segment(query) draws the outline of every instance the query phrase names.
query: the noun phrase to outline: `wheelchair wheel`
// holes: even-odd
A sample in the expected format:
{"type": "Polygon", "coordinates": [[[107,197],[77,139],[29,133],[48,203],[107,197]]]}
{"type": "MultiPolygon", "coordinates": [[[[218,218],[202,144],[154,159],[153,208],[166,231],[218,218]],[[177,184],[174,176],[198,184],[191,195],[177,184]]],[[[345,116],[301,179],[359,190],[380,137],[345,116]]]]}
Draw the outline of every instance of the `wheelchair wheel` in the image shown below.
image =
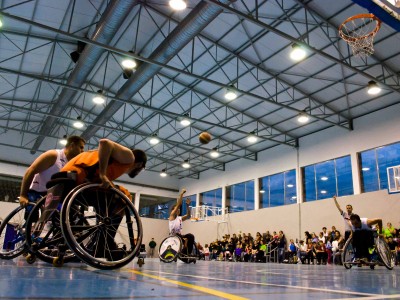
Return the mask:
{"type": "Polygon", "coordinates": [[[114,269],[119,268],[127,264],[134,259],[139,252],[143,234],[142,225],[138,214],[136,210],[128,197],[116,188],[105,189],[99,188],[99,184],[82,184],[71,191],[64,201],[61,211],[61,226],[62,232],[67,243],[71,250],[84,262],[93,267],[100,269],[114,269]]]}
{"type": "Polygon", "coordinates": [[[194,243],[193,246],[192,253],[188,254],[183,253],[182,250],[180,251],[179,256],[178,256],[180,260],[188,264],[192,263],[196,264],[196,263],[199,258],[199,252],[196,243],[194,243]]]}
{"type": "Polygon", "coordinates": [[[61,231],[60,224],[60,216],[57,210],[51,215],[50,219],[41,222],[40,220],[42,215],[43,209],[46,199],[46,197],[42,197],[32,209],[27,221],[26,222],[26,244],[29,252],[34,256],[48,263],[53,264],[53,260],[58,257],[63,257],[64,262],[71,262],[75,257],[74,253],[66,247],[66,244],[61,231]],[[36,219],[38,215],[40,219],[36,219]],[[46,224],[49,220],[50,223],[46,224]],[[35,216],[33,220],[32,216],[35,216]]]}
{"type": "Polygon", "coordinates": [[[388,245],[384,239],[378,236],[375,240],[376,248],[377,251],[382,262],[385,266],[387,269],[392,270],[394,267],[395,263],[395,259],[388,245]]]}
{"type": "Polygon", "coordinates": [[[5,259],[12,259],[18,256],[27,251],[25,236],[25,221],[24,217],[25,209],[19,206],[15,209],[5,218],[1,224],[0,229],[0,258],[5,259]]]}
{"type": "Polygon", "coordinates": [[[172,261],[176,261],[178,256],[180,253],[182,249],[182,244],[183,246],[182,240],[179,236],[175,235],[171,235],[163,240],[159,248],[159,256],[160,260],[166,263],[171,263],[172,261]]]}
{"type": "Polygon", "coordinates": [[[350,269],[354,260],[355,254],[352,244],[352,237],[349,237],[345,244],[343,248],[342,257],[342,261],[343,265],[346,269],[350,269]]]}

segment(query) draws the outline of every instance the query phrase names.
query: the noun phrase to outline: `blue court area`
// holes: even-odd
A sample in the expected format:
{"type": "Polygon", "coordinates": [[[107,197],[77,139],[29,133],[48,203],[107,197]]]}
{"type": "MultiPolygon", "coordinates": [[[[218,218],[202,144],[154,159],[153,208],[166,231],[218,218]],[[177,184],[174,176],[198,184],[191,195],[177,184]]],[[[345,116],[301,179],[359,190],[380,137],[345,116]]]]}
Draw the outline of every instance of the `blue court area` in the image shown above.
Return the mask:
{"type": "Polygon", "coordinates": [[[400,299],[400,268],[396,266],[391,272],[382,266],[372,270],[367,267],[354,267],[349,270],[337,265],[315,265],[263,263],[244,263],[209,261],[199,261],[195,264],[186,264],[179,261],[168,264],[160,262],[159,259],[147,259],[141,269],[136,263],[137,259],[125,268],[115,271],[101,271],[79,263],[69,263],[60,268],[56,268],[48,264],[40,262],[30,265],[26,263],[22,256],[13,260],[0,260],[0,299],[328,299],[400,299]]]}

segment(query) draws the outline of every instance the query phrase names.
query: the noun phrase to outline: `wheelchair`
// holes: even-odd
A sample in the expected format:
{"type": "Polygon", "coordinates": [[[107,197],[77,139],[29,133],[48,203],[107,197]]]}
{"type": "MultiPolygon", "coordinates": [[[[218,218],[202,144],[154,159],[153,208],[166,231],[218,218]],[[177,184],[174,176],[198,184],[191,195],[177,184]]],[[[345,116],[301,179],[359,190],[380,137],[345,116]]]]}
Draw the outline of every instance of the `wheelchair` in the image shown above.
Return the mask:
{"type": "Polygon", "coordinates": [[[374,233],[374,250],[370,257],[369,261],[360,260],[355,262],[355,252],[352,243],[353,238],[351,235],[346,242],[343,248],[342,257],[342,261],[343,265],[346,269],[350,269],[354,264],[360,267],[364,265],[368,266],[372,269],[374,269],[376,265],[385,266],[387,269],[392,270],[395,264],[395,258],[392,253],[388,245],[385,240],[376,233],[374,233]]]}
{"type": "Polygon", "coordinates": [[[71,188],[75,181],[69,178],[58,178],[61,180],[55,180],[46,197],[41,199],[32,210],[26,223],[26,242],[30,254],[26,257],[27,263],[33,263],[37,257],[44,261],[51,263],[55,266],[60,267],[66,262],[78,259],[93,267],[100,269],[117,269],[129,263],[136,257],[141,245],[143,232],[141,221],[139,215],[128,197],[117,188],[100,189],[99,184],[87,183],[71,188]],[[66,196],[57,197],[61,192],[56,190],[67,186],[66,191],[61,193],[66,196]],[[33,218],[35,214],[39,214],[39,219],[33,218]]]}
{"type": "Polygon", "coordinates": [[[178,258],[182,261],[188,264],[192,263],[196,264],[196,262],[200,257],[199,252],[195,242],[193,245],[192,253],[188,254],[181,252],[184,244],[182,238],[179,236],[174,234],[169,236],[162,241],[159,248],[159,256],[160,260],[166,263],[170,263],[174,261],[176,262],[178,258]]]}

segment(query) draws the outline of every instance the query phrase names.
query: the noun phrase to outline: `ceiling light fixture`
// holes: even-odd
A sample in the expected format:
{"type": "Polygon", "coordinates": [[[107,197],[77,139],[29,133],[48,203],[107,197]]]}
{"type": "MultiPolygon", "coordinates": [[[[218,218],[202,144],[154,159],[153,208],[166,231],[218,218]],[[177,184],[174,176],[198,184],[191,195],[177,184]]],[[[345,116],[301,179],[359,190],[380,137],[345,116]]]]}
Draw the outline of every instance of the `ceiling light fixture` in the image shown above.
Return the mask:
{"type": "Polygon", "coordinates": [[[230,101],[236,99],[238,95],[237,94],[235,90],[233,88],[235,87],[229,87],[231,88],[226,88],[224,97],[226,97],[224,98],[230,101]]]}
{"type": "Polygon", "coordinates": [[[67,143],[67,135],[62,136],[64,137],[58,142],[62,145],[65,146],[67,143]]]}
{"type": "Polygon", "coordinates": [[[182,165],[182,167],[188,169],[186,168],[190,168],[190,164],[188,159],[184,161],[182,165]]]}
{"type": "Polygon", "coordinates": [[[310,119],[308,115],[304,112],[301,113],[300,112],[297,118],[297,121],[300,123],[307,123],[309,120],[310,119]]]}
{"type": "Polygon", "coordinates": [[[155,145],[159,143],[160,141],[158,137],[157,138],[157,134],[153,134],[149,141],[151,145],[155,145]]]}
{"type": "Polygon", "coordinates": [[[255,135],[255,131],[252,131],[247,138],[247,141],[250,143],[256,143],[258,140],[258,138],[256,134],[255,135]]]}
{"type": "Polygon", "coordinates": [[[362,171],[368,171],[371,169],[368,167],[364,167],[363,166],[362,171]]]}
{"type": "Polygon", "coordinates": [[[82,120],[81,116],[78,116],[76,121],[73,124],[74,127],[78,129],[80,129],[84,127],[84,124],[82,120]]]}
{"type": "Polygon", "coordinates": [[[182,0],[170,0],[169,3],[170,7],[174,9],[175,10],[179,10],[177,11],[185,9],[187,6],[186,2],[182,0]]]}
{"type": "Polygon", "coordinates": [[[105,101],[105,99],[103,95],[103,91],[102,90],[98,90],[96,95],[92,99],[95,104],[103,104],[105,101]]]}
{"type": "Polygon", "coordinates": [[[218,149],[216,146],[216,148],[212,148],[214,149],[210,152],[210,155],[211,157],[216,158],[220,156],[220,152],[219,154],[218,149]]]}
{"type": "Polygon", "coordinates": [[[70,53],[70,56],[73,62],[75,63],[79,60],[80,56],[80,55],[83,51],[86,45],[86,43],[79,41],[77,41],[77,50],[70,53]]]}
{"type": "Polygon", "coordinates": [[[367,90],[368,94],[372,95],[376,95],[376,94],[380,93],[381,89],[375,81],[370,81],[368,82],[368,86],[367,90]]]}
{"type": "Polygon", "coordinates": [[[303,47],[302,47],[296,43],[295,42],[292,46],[292,49],[290,54],[290,58],[295,61],[299,61],[305,58],[306,54],[306,52],[303,47]]]}
{"type": "Polygon", "coordinates": [[[263,190],[262,188],[260,191],[261,194],[264,194],[265,192],[264,188],[263,190]]]}
{"type": "MultiPolygon", "coordinates": [[[[135,60],[129,57],[120,62],[123,68],[123,78],[126,79],[130,78],[134,71],[134,70],[137,66],[137,64],[135,60]]],[[[133,51],[129,51],[127,52],[133,53],[133,51]]]]}
{"type": "Polygon", "coordinates": [[[0,29],[3,25],[3,24],[0,18],[0,29]]]}
{"type": "Polygon", "coordinates": [[[190,119],[188,118],[188,114],[185,114],[183,118],[181,119],[180,123],[182,126],[186,126],[185,127],[190,125],[191,123],[190,119]]]}
{"type": "Polygon", "coordinates": [[[161,173],[160,174],[161,177],[165,177],[169,174],[166,173],[166,169],[163,169],[161,173]]]}

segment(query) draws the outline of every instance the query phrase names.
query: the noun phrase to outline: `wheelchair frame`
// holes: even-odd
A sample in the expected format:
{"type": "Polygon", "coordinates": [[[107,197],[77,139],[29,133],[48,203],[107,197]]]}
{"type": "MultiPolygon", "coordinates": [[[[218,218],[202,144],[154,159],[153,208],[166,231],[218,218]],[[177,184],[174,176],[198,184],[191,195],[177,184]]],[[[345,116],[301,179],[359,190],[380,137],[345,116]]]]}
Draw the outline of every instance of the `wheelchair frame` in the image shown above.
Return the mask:
{"type": "Polygon", "coordinates": [[[192,255],[189,255],[182,253],[183,243],[182,239],[179,235],[173,234],[164,239],[161,243],[159,249],[159,256],[160,260],[166,263],[171,263],[172,261],[176,262],[178,258],[182,261],[188,264],[192,262],[195,264],[200,255],[195,242],[193,244],[192,255]]]}
{"type": "Polygon", "coordinates": [[[360,266],[365,265],[369,266],[372,269],[374,269],[376,265],[384,265],[387,269],[392,270],[395,264],[394,256],[390,250],[389,246],[383,238],[376,234],[374,237],[374,243],[375,249],[374,251],[377,256],[377,260],[368,261],[364,261],[354,262],[355,254],[354,250],[352,246],[352,236],[349,237],[345,244],[343,248],[342,257],[342,264],[346,269],[350,269],[354,265],[360,266]]]}
{"type": "Polygon", "coordinates": [[[42,217],[36,222],[30,219],[32,211],[27,221],[26,232],[30,255],[26,258],[28,262],[33,262],[36,256],[45,261],[51,263],[55,266],[60,266],[76,257],[93,267],[100,269],[114,269],[122,267],[134,259],[139,251],[142,240],[143,231],[140,218],[135,208],[128,197],[116,188],[102,189],[98,184],[86,183],[73,188],[66,196],[60,211],[56,210],[52,211],[48,214],[46,210],[40,210],[46,201],[45,197],[32,209],[41,212],[42,217]],[[51,221],[52,229],[43,235],[42,231],[48,221],[51,221]],[[129,247],[119,248],[115,238],[119,238],[118,242],[125,243],[129,247]]]}

